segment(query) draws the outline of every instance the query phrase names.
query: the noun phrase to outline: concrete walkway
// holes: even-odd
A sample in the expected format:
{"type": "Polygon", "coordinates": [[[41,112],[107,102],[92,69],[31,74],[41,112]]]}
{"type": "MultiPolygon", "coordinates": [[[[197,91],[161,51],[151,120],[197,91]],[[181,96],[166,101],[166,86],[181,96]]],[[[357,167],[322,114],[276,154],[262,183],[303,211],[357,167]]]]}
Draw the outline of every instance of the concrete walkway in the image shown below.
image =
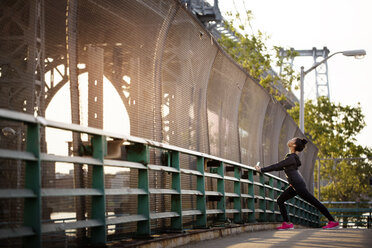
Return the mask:
{"type": "Polygon", "coordinates": [[[278,231],[264,231],[244,233],[224,238],[194,243],[184,246],[179,246],[183,248],[189,247],[196,248],[243,248],[323,248],[372,248],[372,229],[337,229],[333,230],[311,229],[294,229],[296,230],[278,231]]]}

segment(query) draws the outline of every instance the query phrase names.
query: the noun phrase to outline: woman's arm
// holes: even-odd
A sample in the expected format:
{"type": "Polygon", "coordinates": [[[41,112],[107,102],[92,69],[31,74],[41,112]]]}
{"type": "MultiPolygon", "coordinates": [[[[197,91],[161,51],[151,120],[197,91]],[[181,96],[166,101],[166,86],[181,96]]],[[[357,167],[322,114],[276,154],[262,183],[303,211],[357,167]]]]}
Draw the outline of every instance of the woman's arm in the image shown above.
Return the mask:
{"type": "Polygon", "coordinates": [[[269,166],[262,168],[260,168],[259,172],[264,172],[277,171],[285,169],[283,168],[285,167],[296,163],[294,156],[290,155],[285,159],[275,164],[273,164],[269,166]]]}

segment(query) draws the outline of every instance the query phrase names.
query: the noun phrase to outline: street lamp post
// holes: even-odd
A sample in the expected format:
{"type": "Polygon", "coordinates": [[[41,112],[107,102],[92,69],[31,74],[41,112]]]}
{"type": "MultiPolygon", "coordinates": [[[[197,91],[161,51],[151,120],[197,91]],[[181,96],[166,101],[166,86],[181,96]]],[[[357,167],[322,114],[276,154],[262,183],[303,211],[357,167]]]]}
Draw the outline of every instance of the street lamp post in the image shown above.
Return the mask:
{"type": "Polygon", "coordinates": [[[301,67],[300,80],[300,129],[304,134],[304,79],[307,74],[325,62],[332,57],[337,54],[343,54],[344,56],[348,56],[361,57],[366,55],[366,51],[364,50],[350,50],[348,51],[343,51],[334,53],[321,61],[314,64],[312,67],[305,71],[303,66],[301,67]]]}

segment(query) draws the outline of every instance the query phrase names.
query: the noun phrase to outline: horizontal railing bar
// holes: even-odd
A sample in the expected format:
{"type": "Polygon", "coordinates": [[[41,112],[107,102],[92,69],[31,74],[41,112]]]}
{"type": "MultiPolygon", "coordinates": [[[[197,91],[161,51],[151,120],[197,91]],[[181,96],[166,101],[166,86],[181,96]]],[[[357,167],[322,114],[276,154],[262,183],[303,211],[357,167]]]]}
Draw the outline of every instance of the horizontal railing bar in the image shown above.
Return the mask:
{"type": "Polygon", "coordinates": [[[347,201],[343,202],[327,201],[326,201],[323,201],[320,203],[325,204],[372,204],[372,201],[364,202],[347,201]]]}
{"type": "Polygon", "coordinates": [[[23,227],[5,228],[0,228],[0,239],[15,238],[29,236],[31,236],[35,234],[32,229],[33,228],[23,226],[23,227]]]}
{"type": "Polygon", "coordinates": [[[23,151],[19,151],[4,149],[0,149],[0,158],[7,159],[25,160],[28,161],[35,161],[38,159],[32,153],[23,151]]]}
{"type": "Polygon", "coordinates": [[[203,213],[199,210],[184,210],[186,211],[182,211],[182,216],[187,216],[196,215],[200,215],[203,213]]]}
{"type": "Polygon", "coordinates": [[[174,173],[179,173],[180,171],[172,167],[162,166],[150,164],[148,164],[148,168],[152,170],[160,171],[164,171],[174,173]]]}
{"type": "Polygon", "coordinates": [[[140,163],[135,162],[123,161],[117,160],[105,159],[104,161],[104,165],[116,167],[132,168],[135,169],[146,169],[148,168],[144,165],[140,163]]]}
{"type": "Polygon", "coordinates": [[[264,187],[264,184],[257,182],[253,182],[253,184],[259,186],[264,187]]]}
{"type": "Polygon", "coordinates": [[[79,221],[64,223],[63,223],[43,224],[41,230],[42,228],[42,233],[46,233],[53,232],[62,231],[70,229],[73,229],[91,227],[101,226],[104,224],[103,223],[97,220],[79,220],[79,221]]]}
{"type": "Polygon", "coordinates": [[[265,198],[263,196],[255,195],[254,198],[257,199],[264,200],[265,198]]]}
{"type": "Polygon", "coordinates": [[[162,212],[160,213],[150,213],[150,219],[159,219],[164,218],[179,217],[180,215],[178,213],[174,212],[162,212]]]}
{"type": "Polygon", "coordinates": [[[186,195],[203,195],[203,193],[197,190],[181,190],[181,194],[186,195]]]}
{"type": "Polygon", "coordinates": [[[249,209],[242,209],[241,212],[244,213],[253,213],[253,210],[249,209]]]}
{"type": "Polygon", "coordinates": [[[150,194],[179,194],[179,192],[175,191],[177,190],[171,189],[160,189],[152,188],[150,189],[149,190],[150,194]]]}
{"type": "Polygon", "coordinates": [[[249,180],[245,179],[240,179],[241,184],[242,183],[253,184],[253,182],[249,180]]]}
{"type": "Polygon", "coordinates": [[[259,213],[263,213],[265,211],[261,209],[255,209],[255,212],[259,213]]]}
{"type": "Polygon", "coordinates": [[[204,175],[206,177],[215,178],[219,179],[223,179],[223,177],[219,175],[218,174],[205,172],[204,175]]]}
{"type": "Polygon", "coordinates": [[[41,196],[44,197],[50,197],[69,196],[95,196],[104,195],[102,194],[104,193],[97,189],[80,188],[66,189],[58,189],[52,188],[54,189],[48,189],[45,188],[41,189],[41,196]]]}
{"type": "Polygon", "coordinates": [[[0,198],[32,198],[37,196],[35,194],[32,190],[28,189],[0,189],[0,198]]]}
{"type": "Polygon", "coordinates": [[[247,194],[241,194],[241,197],[244,198],[255,198],[251,195],[247,194]]]}
{"type": "Polygon", "coordinates": [[[235,178],[236,177],[224,176],[225,181],[226,180],[239,182],[239,179],[235,178]]]}
{"type": "Polygon", "coordinates": [[[222,196],[224,195],[220,192],[212,191],[205,191],[205,195],[210,196],[222,196]]]}
{"type": "Polygon", "coordinates": [[[224,213],[224,211],[219,209],[208,209],[210,210],[206,210],[206,214],[220,214],[224,213]]]}
{"type": "Polygon", "coordinates": [[[148,193],[145,190],[136,188],[118,188],[116,189],[105,189],[105,194],[108,195],[144,195],[148,193]]]}
{"type": "Polygon", "coordinates": [[[127,216],[123,216],[111,218],[106,218],[106,224],[108,225],[121,224],[133,222],[144,221],[148,219],[145,216],[141,215],[125,215],[127,216]]]}
{"type": "Polygon", "coordinates": [[[233,193],[225,192],[225,196],[230,197],[239,197],[239,194],[233,193]]]}
{"type": "Polygon", "coordinates": [[[193,170],[185,169],[180,169],[180,171],[184,174],[189,174],[197,176],[203,176],[203,174],[201,172],[193,170]]]}
{"type": "Polygon", "coordinates": [[[14,121],[18,121],[32,123],[37,123],[39,122],[36,117],[35,117],[32,115],[20,112],[14,111],[9,110],[0,108],[0,118],[14,121]]]}
{"type": "Polygon", "coordinates": [[[226,209],[226,213],[239,213],[240,211],[236,209],[226,209]]]}
{"type": "Polygon", "coordinates": [[[73,163],[80,164],[99,165],[103,165],[103,164],[100,160],[90,157],[83,157],[75,156],[77,157],[61,156],[57,155],[49,154],[42,153],[41,156],[40,155],[42,161],[51,162],[60,162],[73,163]]]}

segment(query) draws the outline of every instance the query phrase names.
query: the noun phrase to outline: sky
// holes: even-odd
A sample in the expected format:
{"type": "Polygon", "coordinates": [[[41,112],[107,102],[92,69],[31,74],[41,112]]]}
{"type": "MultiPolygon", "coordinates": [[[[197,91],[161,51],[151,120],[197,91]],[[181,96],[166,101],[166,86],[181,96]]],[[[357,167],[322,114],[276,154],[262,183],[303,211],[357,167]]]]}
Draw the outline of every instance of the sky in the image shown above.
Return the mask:
{"type": "MultiPolygon", "coordinates": [[[[324,46],[330,50],[330,54],[341,51],[360,49],[366,50],[367,54],[363,59],[356,59],[352,57],[346,57],[340,54],[336,55],[328,60],[328,77],[331,101],[345,105],[356,107],[359,102],[365,117],[366,126],[356,138],[359,145],[372,147],[372,73],[368,70],[372,70],[372,17],[371,13],[372,7],[372,1],[366,0],[291,0],[219,0],[219,7],[223,15],[226,11],[239,12],[241,17],[245,17],[245,10],[251,10],[254,17],[252,23],[253,29],[258,29],[270,36],[267,43],[270,48],[274,45],[299,50],[310,50],[314,47],[322,50],[324,46]]],[[[315,93],[315,78],[313,73],[309,73],[305,78],[305,97],[311,98],[315,93]]],[[[313,65],[313,57],[301,57],[294,60],[294,69],[299,73],[301,65],[305,67],[305,71],[313,65]]]]}

